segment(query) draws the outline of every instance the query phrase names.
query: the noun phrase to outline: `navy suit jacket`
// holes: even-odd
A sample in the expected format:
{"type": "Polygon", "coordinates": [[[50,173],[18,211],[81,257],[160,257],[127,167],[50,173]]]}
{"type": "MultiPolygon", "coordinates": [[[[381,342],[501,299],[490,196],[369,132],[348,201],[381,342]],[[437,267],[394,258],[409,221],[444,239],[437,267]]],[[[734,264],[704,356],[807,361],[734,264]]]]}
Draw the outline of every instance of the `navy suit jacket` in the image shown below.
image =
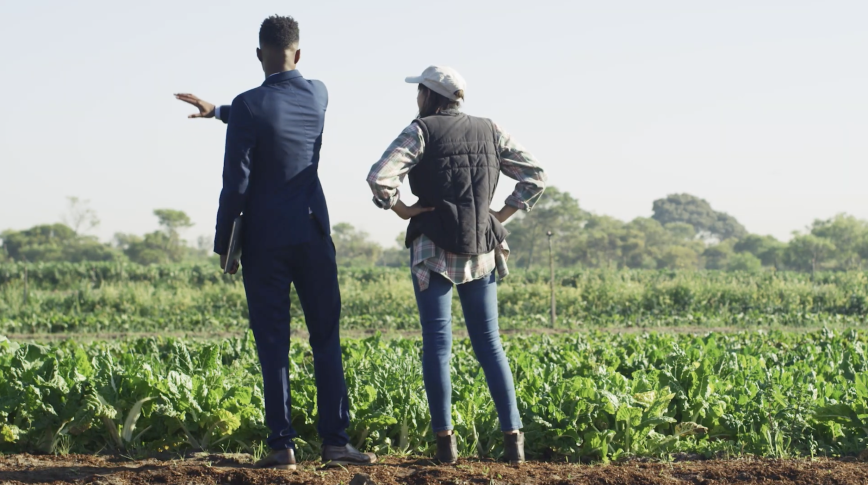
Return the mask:
{"type": "Polygon", "coordinates": [[[245,251],[261,249],[276,249],[307,242],[312,236],[311,213],[316,219],[322,232],[330,234],[330,224],[326,202],[318,176],[319,157],[328,95],[325,85],[320,81],[304,79],[299,71],[293,70],[269,76],[262,85],[236,97],[230,107],[220,107],[220,119],[228,124],[224,159],[223,184],[217,217],[214,251],[219,254],[227,253],[233,219],[244,212],[243,245],[245,251]]]}

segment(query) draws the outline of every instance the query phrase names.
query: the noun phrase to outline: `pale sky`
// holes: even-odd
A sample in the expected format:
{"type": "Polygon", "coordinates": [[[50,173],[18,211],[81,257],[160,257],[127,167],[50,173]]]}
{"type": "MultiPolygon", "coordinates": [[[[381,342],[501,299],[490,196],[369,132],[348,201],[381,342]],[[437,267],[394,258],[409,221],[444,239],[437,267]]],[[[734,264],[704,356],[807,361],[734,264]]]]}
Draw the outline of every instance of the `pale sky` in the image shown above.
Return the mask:
{"type": "MultiPolygon", "coordinates": [[[[0,0],[0,91],[3,95],[0,123],[0,231],[59,221],[67,195],[90,199],[103,224],[93,233],[108,241],[115,232],[142,233],[156,229],[155,207],[185,210],[196,224],[185,236],[211,235],[220,191],[225,126],[217,120],[187,120],[193,109],[172,98],[172,92],[191,92],[215,103],[230,103],[234,96],[263,82],[263,74],[255,56],[260,22],[270,14],[292,15],[300,22],[303,76],[323,80],[331,91],[320,170],[333,222],[349,222],[389,245],[405,225],[395,214],[374,208],[365,178],[370,167],[415,114],[415,87],[402,81],[434,63],[455,67],[468,81],[466,112],[496,120],[539,159],[554,185],[575,195],[584,209],[626,220],[651,214],[652,200],[683,191],[708,199],[714,208],[732,214],[751,231],[785,239],[814,220],[846,212],[868,220],[868,1],[511,1],[284,1],[206,2],[30,1],[0,0]]],[[[514,185],[503,177],[495,205],[499,205],[514,185]]]]}

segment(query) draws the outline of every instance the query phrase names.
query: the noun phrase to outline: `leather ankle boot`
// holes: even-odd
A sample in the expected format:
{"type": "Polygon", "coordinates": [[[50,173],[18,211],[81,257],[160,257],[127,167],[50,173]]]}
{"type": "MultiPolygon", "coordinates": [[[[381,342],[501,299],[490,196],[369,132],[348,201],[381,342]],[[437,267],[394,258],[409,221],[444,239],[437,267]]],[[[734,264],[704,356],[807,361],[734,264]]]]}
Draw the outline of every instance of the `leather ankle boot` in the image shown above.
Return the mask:
{"type": "Polygon", "coordinates": [[[517,464],[525,462],[524,443],[524,435],[521,431],[515,434],[504,434],[504,453],[503,460],[508,462],[511,464],[517,464]]]}
{"type": "Polygon", "coordinates": [[[457,443],[456,437],[454,433],[446,436],[436,436],[437,450],[436,458],[440,463],[447,464],[451,464],[456,462],[458,458],[457,443]]]}

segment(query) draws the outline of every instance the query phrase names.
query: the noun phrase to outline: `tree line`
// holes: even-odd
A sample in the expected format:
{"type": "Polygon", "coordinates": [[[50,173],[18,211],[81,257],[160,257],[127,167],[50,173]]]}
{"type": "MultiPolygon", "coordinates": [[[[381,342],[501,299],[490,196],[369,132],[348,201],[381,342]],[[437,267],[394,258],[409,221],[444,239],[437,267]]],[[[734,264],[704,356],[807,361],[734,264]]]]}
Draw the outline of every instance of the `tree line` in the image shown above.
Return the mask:
{"type": "Polygon", "coordinates": [[[578,201],[568,193],[550,187],[536,208],[508,225],[511,234],[508,240],[519,266],[529,268],[546,262],[545,234],[548,229],[554,231],[553,250],[555,262],[562,267],[578,266],[591,268],[704,269],[743,271],[759,271],[765,268],[800,271],[839,270],[861,270],[868,259],[868,222],[846,214],[839,214],[829,219],[815,220],[804,232],[796,231],[790,241],[784,243],[769,235],[750,234],[732,215],[714,210],[706,200],[689,194],[673,194],[653,202],[651,218],[639,217],[627,222],[609,216],[593,214],[580,208],[578,201]]]}
{"type": "MultiPolygon", "coordinates": [[[[558,267],[672,269],[706,269],[755,272],[765,269],[803,271],[840,271],[864,269],[868,256],[868,222],[846,214],[815,221],[804,231],[794,233],[790,241],[784,242],[768,235],[751,234],[731,215],[714,210],[706,200],[689,194],[673,194],[653,202],[651,217],[639,217],[627,222],[609,216],[593,214],[581,208],[578,200],[566,192],[550,186],[532,212],[518,214],[507,224],[511,266],[528,269],[548,265],[547,232],[551,230],[553,259],[558,267]]],[[[154,210],[160,229],[144,235],[116,234],[111,242],[103,243],[87,233],[100,223],[87,201],[70,197],[67,212],[59,223],[38,226],[22,231],[3,231],[0,261],[130,261],[142,264],[153,264],[213,258],[210,239],[202,236],[195,246],[182,238],[183,232],[194,224],[183,211],[168,209],[154,210]]],[[[384,247],[347,222],[333,226],[333,236],[340,264],[347,266],[405,266],[409,264],[409,253],[403,246],[403,234],[398,234],[394,246],[384,247]]]]}
{"type": "Polygon", "coordinates": [[[201,237],[194,248],[181,236],[183,231],[193,226],[191,219],[182,211],[170,209],[157,209],[152,212],[159,222],[159,230],[142,235],[116,233],[110,243],[103,243],[87,232],[99,226],[100,221],[87,200],[69,196],[67,212],[60,217],[62,222],[40,225],[21,231],[7,230],[1,233],[0,261],[56,262],[61,261],[73,262],[94,261],[130,261],[142,264],[156,264],[208,259],[211,255],[210,247],[211,241],[201,237]]]}

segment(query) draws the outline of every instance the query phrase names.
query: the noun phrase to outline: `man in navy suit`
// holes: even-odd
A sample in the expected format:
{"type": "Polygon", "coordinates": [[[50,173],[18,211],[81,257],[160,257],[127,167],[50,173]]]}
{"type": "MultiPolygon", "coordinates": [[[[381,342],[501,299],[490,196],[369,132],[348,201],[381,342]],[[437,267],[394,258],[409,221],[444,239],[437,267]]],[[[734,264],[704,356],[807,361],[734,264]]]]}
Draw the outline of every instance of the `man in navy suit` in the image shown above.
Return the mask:
{"type": "Polygon", "coordinates": [[[252,327],[262,368],[267,424],[271,431],[267,441],[273,452],[256,464],[261,468],[295,469],[293,438],[297,435],[291,424],[288,361],[290,333],[290,285],[294,283],[303,309],[313,354],[319,417],[318,430],[323,442],[322,457],[326,465],[372,464],[377,456],[360,452],[348,444],[348,395],[343,372],[339,334],[340,299],[335,258],[326,203],[317,172],[328,96],[324,83],[303,78],[296,66],[300,59],[298,23],[290,17],[272,16],[263,21],[259,34],[260,47],[256,51],[266,77],[263,84],[236,97],[231,106],[216,107],[189,94],[179,94],[175,97],[198,107],[200,112],[189,117],[216,117],[228,124],[223,171],[223,185],[217,217],[214,251],[221,256],[221,266],[225,267],[233,220],[243,212],[243,277],[252,327]]]}

